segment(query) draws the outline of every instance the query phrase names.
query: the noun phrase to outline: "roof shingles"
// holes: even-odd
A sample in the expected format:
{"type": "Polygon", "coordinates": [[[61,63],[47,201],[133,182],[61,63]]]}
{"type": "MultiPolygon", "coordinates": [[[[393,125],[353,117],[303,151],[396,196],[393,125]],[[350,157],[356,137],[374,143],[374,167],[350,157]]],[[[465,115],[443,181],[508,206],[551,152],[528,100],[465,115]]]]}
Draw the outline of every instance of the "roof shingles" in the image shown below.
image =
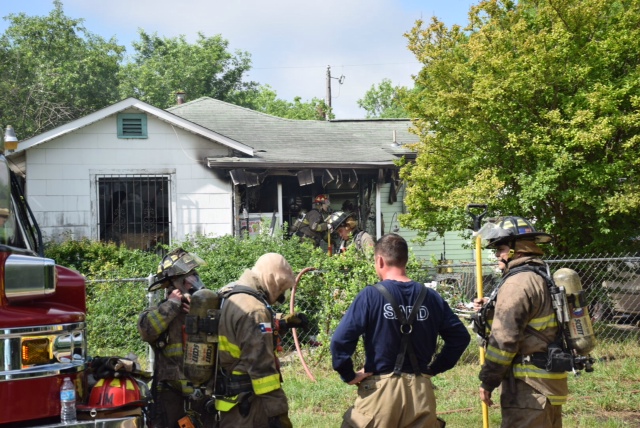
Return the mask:
{"type": "Polygon", "coordinates": [[[366,120],[332,121],[297,120],[279,118],[210,98],[206,97],[170,108],[169,112],[253,148],[254,156],[250,163],[277,163],[289,161],[300,162],[358,162],[392,164],[400,155],[412,153],[401,145],[418,142],[417,136],[409,132],[410,120],[366,120]],[[394,131],[400,147],[393,146],[394,131]]]}

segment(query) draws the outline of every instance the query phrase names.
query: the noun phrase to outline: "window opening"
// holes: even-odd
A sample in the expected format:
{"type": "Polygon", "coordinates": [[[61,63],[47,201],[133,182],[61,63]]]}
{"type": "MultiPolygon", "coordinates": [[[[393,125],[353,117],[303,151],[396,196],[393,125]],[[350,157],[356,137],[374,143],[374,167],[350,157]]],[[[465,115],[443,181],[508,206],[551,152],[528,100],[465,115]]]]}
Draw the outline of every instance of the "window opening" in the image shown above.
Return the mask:
{"type": "Polygon", "coordinates": [[[99,209],[98,223],[99,239],[125,245],[130,249],[153,250],[160,244],[170,244],[171,221],[170,212],[170,175],[102,175],[96,177],[99,209]]]}

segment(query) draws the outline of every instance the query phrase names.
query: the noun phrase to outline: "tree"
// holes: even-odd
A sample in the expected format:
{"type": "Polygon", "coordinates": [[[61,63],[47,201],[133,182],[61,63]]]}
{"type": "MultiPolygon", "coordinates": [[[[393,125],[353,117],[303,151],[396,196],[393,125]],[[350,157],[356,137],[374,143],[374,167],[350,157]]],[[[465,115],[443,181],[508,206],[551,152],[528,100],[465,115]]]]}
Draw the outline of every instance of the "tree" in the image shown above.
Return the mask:
{"type": "Polygon", "coordinates": [[[120,74],[121,82],[120,89],[121,97],[134,97],[160,108],[166,108],[175,104],[175,92],[185,91],[190,99],[206,96],[233,103],[237,97],[242,99],[242,92],[257,88],[256,82],[243,82],[243,78],[251,65],[250,54],[238,50],[234,55],[228,51],[228,42],[219,35],[207,38],[200,32],[194,44],[189,44],[183,36],[172,38],[160,37],[156,34],[148,34],[143,30],[139,30],[140,41],[132,43],[135,51],[132,61],[123,66],[120,74]]]}
{"type": "Polygon", "coordinates": [[[419,90],[407,96],[406,109],[415,117],[414,130],[420,137],[416,162],[403,167],[401,173],[407,184],[406,204],[410,212],[402,221],[424,232],[464,229],[469,222],[463,210],[468,203],[487,203],[494,215],[520,215],[533,219],[537,228],[556,235],[556,251],[567,252],[639,250],[638,210],[640,199],[638,150],[640,146],[640,0],[529,0],[509,1],[485,0],[470,9],[470,25],[464,31],[458,26],[447,27],[435,19],[425,28],[420,20],[408,35],[409,46],[423,66],[415,81],[419,90]]]}
{"type": "MultiPolygon", "coordinates": [[[[292,102],[277,98],[277,93],[268,85],[261,85],[257,90],[251,91],[247,91],[243,94],[243,98],[236,97],[236,104],[267,114],[284,118],[302,120],[325,120],[325,112],[328,108],[325,101],[317,98],[304,102],[297,95],[292,102]]],[[[330,117],[335,116],[331,113],[330,117]]]]}
{"type": "Polygon", "coordinates": [[[394,87],[390,79],[383,79],[377,86],[373,85],[365,94],[363,98],[357,101],[358,106],[366,111],[366,118],[407,118],[408,114],[402,104],[402,95],[406,89],[398,86],[394,87]]]}
{"type": "Polygon", "coordinates": [[[83,25],[83,19],[72,19],[64,15],[61,1],[54,0],[54,9],[46,16],[29,17],[23,13],[8,15],[10,25],[0,39],[0,114],[3,125],[12,124],[20,139],[24,139],[102,108],[118,99],[116,75],[124,49],[114,39],[106,40],[87,31],[83,25]]]}

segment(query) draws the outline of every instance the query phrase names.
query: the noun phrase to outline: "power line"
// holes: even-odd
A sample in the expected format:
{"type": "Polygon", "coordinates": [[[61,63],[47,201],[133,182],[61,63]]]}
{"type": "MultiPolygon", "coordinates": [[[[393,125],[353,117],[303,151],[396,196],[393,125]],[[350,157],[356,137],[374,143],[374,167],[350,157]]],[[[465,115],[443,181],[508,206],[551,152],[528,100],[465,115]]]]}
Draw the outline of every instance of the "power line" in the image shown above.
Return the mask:
{"type": "MultiPolygon", "coordinates": [[[[418,62],[403,62],[401,63],[383,63],[361,64],[353,64],[339,65],[335,66],[336,68],[345,67],[369,67],[374,66],[397,65],[422,65],[418,62]]],[[[322,68],[326,68],[326,66],[281,66],[277,67],[252,67],[252,70],[282,69],[303,69],[322,68]]]]}

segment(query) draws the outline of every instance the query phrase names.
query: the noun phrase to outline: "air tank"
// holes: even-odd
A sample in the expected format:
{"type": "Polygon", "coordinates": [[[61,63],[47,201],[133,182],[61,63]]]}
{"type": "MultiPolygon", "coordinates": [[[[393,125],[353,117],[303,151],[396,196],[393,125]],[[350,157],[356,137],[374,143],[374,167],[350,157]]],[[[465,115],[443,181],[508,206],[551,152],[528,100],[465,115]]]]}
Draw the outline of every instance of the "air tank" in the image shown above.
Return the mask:
{"type": "Polygon", "coordinates": [[[216,292],[206,289],[197,290],[191,297],[189,313],[186,318],[185,330],[187,334],[184,357],[184,375],[197,387],[204,384],[213,376],[218,338],[218,326],[220,310],[220,298],[216,292]]]}
{"type": "Polygon", "coordinates": [[[570,346],[576,350],[579,355],[587,355],[596,346],[596,340],[590,317],[585,293],[583,289],[579,275],[574,270],[566,268],[561,268],[553,274],[554,281],[558,287],[563,287],[565,291],[568,305],[568,310],[570,317],[568,324],[569,336],[568,341],[570,346]]]}

